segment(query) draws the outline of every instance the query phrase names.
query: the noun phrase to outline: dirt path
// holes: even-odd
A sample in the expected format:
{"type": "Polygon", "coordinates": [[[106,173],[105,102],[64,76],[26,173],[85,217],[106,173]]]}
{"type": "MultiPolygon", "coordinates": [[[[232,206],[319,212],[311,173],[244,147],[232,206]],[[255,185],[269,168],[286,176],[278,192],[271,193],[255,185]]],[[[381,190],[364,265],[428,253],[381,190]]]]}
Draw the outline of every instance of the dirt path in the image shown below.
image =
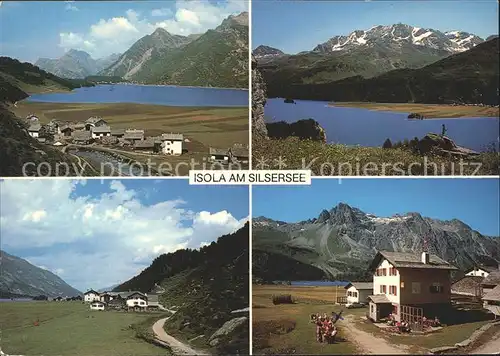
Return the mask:
{"type": "Polygon", "coordinates": [[[403,346],[391,345],[385,339],[377,337],[372,334],[356,328],[355,323],[355,317],[352,315],[347,315],[342,323],[342,328],[347,331],[346,334],[346,338],[353,341],[360,349],[362,354],[407,354],[409,353],[408,349],[401,347],[403,346]]]}
{"type": "Polygon", "coordinates": [[[476,350],[472,350],[469,354],[495,354],[500,355],[500,331],[498,331],[489,341],[475,349],[476,350]]]}
{"type": "Polygon", "coordinates": [[[166,344],[171,348],[173,353],[177,355],[209,355],[205,352],[200,352],[202,351],[192,349],[191,347],[183,343],[165,332],[163,327],[165,322],[168,318],[164,318],[157,321],[152,327],[156,339],[166,344]]]}

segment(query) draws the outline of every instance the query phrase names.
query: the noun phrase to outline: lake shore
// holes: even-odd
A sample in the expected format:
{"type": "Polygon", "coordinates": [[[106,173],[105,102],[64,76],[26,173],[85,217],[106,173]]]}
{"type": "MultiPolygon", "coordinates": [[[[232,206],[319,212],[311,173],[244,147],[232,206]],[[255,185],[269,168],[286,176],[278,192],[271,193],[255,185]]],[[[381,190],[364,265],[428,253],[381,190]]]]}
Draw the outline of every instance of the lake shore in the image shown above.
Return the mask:
{"type": "Polygon", "coordinates": [[[108,86],[117,85],[132,85],[136,86],[157,87],[164,87],[185,88],[206,89],[232,90],[239,90],[246,91],[250,90],[247,88],[223,87],[219,87],[197,86],[180,85],[168,84],[148,84],[134,83],[127,82],[123,83],[102,83],[97,85],[110,85],[108,86]]]}
{"type": "Polygon", "coordinates": [[[334,103],[329,103],[328,106],[335,107],[346,107],[366,109],[376,111],[410,113],[417,113],[423,115],[425,119],[444,119],[467,118],[482,118],[486,117],[499,118],[499,108],[483,106],[457,106],[441,104],[428,104],[406,103],[383,103],[361,102],[336,102],[334,103]]]}

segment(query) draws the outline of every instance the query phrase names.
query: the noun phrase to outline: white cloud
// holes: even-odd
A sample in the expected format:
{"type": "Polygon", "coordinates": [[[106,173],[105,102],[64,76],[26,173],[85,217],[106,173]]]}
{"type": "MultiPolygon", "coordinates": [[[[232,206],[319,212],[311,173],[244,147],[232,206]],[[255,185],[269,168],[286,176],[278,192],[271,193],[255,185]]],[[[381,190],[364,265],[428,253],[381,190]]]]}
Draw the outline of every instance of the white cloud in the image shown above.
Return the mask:
{"type": "MultiPolygon", "coordinates": [[[[64,274],[65,280],[80,289],[102,287],[115,284],[130,278],[151,263],[152,259],[162,253],[172,252],[181,248],[198,248],[242,227],[246,219],[238,220],[227,211],[210,212],[206,211],[194,212],[184,208],[185,201],[179,200],[164,201],[151,205],[145,205],[140,201],[140,192],[129,189],[120,181],[102,181],[111,191],[97,196],[74,196],[76,186],[84,185],[86,181],[54,180],[37,179],[33,180],[5,180],[0,183],[0,202],[1,206],[0,231],[3,246],[9,249],[27,249],[32,254],[26,257],[34,263],[60,275],[64,274]],[[104,268],[107,273],[101,273],[104,268]]],[[[168,186],[168,181],[163,181],[163,185],[168,186]]]]}
{"type": "Polygon", "coordinates": [[[239,13],[248,10],[248,2],[241,0],[228,0],[217,4],[202,0],[177,0],[172,10],[168,8],[160,8],[152,10],[149,18],[132,9],[127,10],[124,14],[118,14],[114,17],[100,20],[78,33],[67,31],[61,32],[59,46],[67,50],[72,48],[86,51],[96,58],[104,57],[114,53],[121,53],[125,51],[135,42],[142,37],[153,32],[157,28],[162,28],[173,34],[186,35],[197,33],[203,33],[218,26],[222,21],[230,15],[239,13]],[[160,16],[162,20],[158,21],[160,16]]]}
{"type": "Polygon", "coordinates": [[[167,8],[158,8],[160,9],[156,9],[152,10],[151,15],[155,17],[168,17],[173,15],[173,13],[171,9],[167,8]]]}

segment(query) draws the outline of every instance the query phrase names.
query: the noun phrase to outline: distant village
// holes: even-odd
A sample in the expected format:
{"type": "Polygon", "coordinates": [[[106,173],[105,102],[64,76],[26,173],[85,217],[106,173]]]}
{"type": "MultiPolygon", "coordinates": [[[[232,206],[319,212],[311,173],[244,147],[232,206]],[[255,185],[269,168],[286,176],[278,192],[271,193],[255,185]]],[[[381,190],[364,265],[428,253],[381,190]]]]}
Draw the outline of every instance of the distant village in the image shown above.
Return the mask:
{"type": "Polygon", "coordinates": [[[345,286],[346,294],[335,298],[338,304],[344,304],[347,308],[368,307],[366,317],[381,328],[398,333],[405,332],[430,332],[442,327],[452,319],[457,317],[457,310],[461,310],[466,314],[482,311],[493,314],[495,319],[500,315],[500,266],[476,266],[463,273],[464,276],[452,281],[451,271],[459,271],[456,267],[435,255],[424,251],[420,257],[416,254],[384,251],[379,251],[372,262],[370,268],[373,273],[373,282],[350,282],[345,286]]]}
{"type": "MultiPolygon", "coordinates": [[[[185,151],[184,144],[190,142],[182,133],[164,133],[159,136],[146,136],[144,129],[127,129],[113,128],[101,117],[91,117],[83,122],[63,122],[56,120],[51,120],[48,124],[42,125],[38,117],[34,115],[28,115],[25,120],[28,134],[41,143],[58,147],[70,144],[84,146],[96,144],[110,148],[127,149],[152,154],[160,154],[174,156],[182,155],[185,151]]],[[[208,161],[224,165],[234,163],[249,164],[249,146],[236,144],[228,148],[209,148],[208,161]]]]}
{"type": "Polygon", "coordinates": [[[84,293],[84,302],[89,304],[91,310],[104,310],[108,309],[115,310],[123,310],[140,312],[141,311],[147,311],[166,310],[159,302],[157,293],[148,293],[148,294],[137,291],[119,292],[98,292],[91,289],[84,293]]]}

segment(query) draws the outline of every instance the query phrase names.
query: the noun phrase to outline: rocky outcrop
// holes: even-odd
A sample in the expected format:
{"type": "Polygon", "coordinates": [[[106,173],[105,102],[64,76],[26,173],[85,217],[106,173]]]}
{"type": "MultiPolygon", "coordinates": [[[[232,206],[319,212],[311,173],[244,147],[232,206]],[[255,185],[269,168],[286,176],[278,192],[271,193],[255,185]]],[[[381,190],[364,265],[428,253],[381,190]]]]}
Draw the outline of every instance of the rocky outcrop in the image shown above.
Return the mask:
{"type": "Polygon", "coordinates": [[[429,133],[421,139],[416,146],[418,153],[422,155],[433,154],[445,155],[460,156],[465,157],[473,155],[477,155],[478,153],[472,150],[456,145],[454,141],[449,138],[445,136],[438,135],[433,133],[429,133]]]}
{"type": "Polygon", "coordinates": [[[207,342],[213,347],[219,345],[221,338],[225,338],[235,332],[239,328],[249,321],[247,317],[240,317],[238,318],[234,318],[224,323],[222,327],[215,332],[210,338],[207,342]]]}
{"type": "Polygon", "coordinates": [[[297,137],[301,139],[308,139],[321,142],[326,143],[326,134],[323,128],[319,124],[319,123],[312,119],[306,119],[291,123],[287,123],[283,121],[278,122],[274,123],[270,123],[266,124],[268,135],[271,138],[277,139],[281,139],[292,136],[297,137]]]}
{"type": "Polygon", "coordinates": [[[257,67],[257,63],[256,59],[252,55],[252,135],[253,139],[263,139],[267,138],[268,133],[264,119],[264,107],[266,103],[266,87],[261,75],[257,67]]]}

